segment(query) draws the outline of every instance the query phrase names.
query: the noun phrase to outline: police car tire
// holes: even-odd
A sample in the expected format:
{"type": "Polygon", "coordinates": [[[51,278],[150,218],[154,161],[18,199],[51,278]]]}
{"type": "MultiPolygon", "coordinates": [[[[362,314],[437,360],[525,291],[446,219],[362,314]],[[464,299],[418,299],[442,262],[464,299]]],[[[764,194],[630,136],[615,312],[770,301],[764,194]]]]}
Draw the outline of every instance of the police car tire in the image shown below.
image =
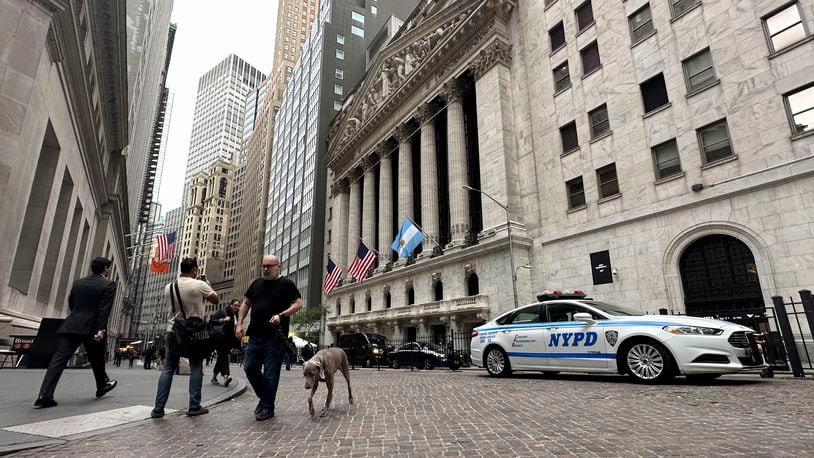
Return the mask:
{"type": "Polygon", "coordinates": [[[646,340],[638,340],[626,345],[623,355],[623,360],[624,368],[628,375],[633,378],[636,382],[650,384],[661,383],[674,377],[674,367],[672,355],[663,345],[653,340],[648,339],[646,340]],[[635,348],[641,348],[640,345],[648,346],[656,350],[661,357],[663,363],[661,372],[656,377],[648,379],[637,375],[630,366],[628,359],[631,351],[635,348]]]}
{"type": "Polygon", "coordinates": [[[495,346],[488,349],[485,354],[484,362],[484,366],[491,377],[505,377],[510,375],[512,371],[510,365],[508,357],[504,351],[500,348],[495,346]],[[489,356],[492,352],[497,352],[501,354],[504,361],[504,363],[502,371],[498,373],[493,373],[490,369],[488,364],[488,360],[489,356]]]}

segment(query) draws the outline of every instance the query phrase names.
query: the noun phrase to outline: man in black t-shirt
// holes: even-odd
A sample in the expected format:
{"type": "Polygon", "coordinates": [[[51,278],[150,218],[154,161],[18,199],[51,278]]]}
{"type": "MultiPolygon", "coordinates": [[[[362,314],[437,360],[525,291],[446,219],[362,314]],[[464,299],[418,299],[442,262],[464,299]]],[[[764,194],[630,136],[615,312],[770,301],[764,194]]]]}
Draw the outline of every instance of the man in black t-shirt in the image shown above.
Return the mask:
{"type": "Polygon", "coordinates": [[[293,281],[281,276],[280,260],[275,256],[264,256],[262,260],[262,277],[254,280],[246,292],[235,326],[235,335],[241,341],[244,333],[243,325],[246,316],[251,309],[251,319],[246,333],[250,338],[245,352],[244,369],[250,383],[256,394],[260,399],[254,413],[257,421],[265,420],[274,416],[275,399],[279,381],[281,367],[286,353],[285,341],[288,334],[290,317],[302,308],[303,304],[300,293],[293,281]]]}

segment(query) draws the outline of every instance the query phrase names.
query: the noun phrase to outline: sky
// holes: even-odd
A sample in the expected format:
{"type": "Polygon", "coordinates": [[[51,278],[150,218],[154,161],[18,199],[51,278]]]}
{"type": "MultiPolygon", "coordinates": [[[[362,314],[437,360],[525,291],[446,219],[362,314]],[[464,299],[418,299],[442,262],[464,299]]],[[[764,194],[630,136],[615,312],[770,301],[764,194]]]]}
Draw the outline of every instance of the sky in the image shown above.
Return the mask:
{"type": "Polygon", "coordinates": [[[181,198],[199,78],[232,52],[267,75],[271,72],[278,0],[175,0],[171,20],[178,25],[167,80],[168,88],[174,92],[174,104],[171,117],[168,141],[159,198],[164,213],[181,205],[181,198]]]}

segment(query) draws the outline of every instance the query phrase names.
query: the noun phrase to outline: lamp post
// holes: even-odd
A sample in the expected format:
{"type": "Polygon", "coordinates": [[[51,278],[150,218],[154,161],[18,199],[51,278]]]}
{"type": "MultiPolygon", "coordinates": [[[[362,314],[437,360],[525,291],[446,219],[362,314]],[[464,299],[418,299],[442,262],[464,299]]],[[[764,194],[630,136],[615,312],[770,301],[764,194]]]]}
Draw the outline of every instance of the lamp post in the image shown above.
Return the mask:
{"type": "Polygon", "coordinates": [[[485,192],[467,185],[461,186],[468,191],[480,193],[488,198],[503,209],[506,213],[507,229],[508,243],[509,247],[510,263],[512,280],[514,308],[518,308],[517,277],[517,271],[515,268],[513,253],[512,234],[510,219],[509,209],[508,205],[504,205],[493,198],[492,196],[485,192]]]}

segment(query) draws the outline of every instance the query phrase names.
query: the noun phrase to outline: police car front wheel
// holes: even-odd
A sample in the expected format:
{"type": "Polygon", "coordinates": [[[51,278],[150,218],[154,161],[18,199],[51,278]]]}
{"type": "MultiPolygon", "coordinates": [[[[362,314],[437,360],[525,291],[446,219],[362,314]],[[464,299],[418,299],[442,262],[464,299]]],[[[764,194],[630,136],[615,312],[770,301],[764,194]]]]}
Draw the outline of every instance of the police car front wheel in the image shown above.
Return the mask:
{"type": "Polygon", "coordinates": [[[667,380],[673,376],[673,367],[672,358],[668,350],[662,345],[654,341],[647,340],[635,342],[628,346],[624,354],[624,363],[628,374],[638,382],[649,383],[658,383],[667,380]]]}
{"type": "Polygon", "coordinates": [[[511,374],[511,370],[508,358],[504,351],[497,347],[492,347],[487,351],[485,360],[486,362],[485,366],[490,376],[495,377],[504,377],[511,374]]]}

